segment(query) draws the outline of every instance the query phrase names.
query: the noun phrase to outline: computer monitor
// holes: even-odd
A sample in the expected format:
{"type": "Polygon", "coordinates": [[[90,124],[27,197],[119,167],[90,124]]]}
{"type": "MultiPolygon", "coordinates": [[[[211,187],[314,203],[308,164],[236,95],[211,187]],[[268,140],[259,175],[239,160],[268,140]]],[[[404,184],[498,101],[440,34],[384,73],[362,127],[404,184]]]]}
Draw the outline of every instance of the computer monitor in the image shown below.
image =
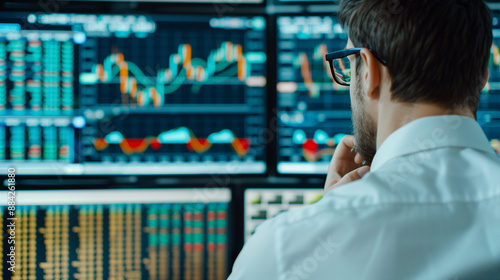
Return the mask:
{"type": "Polygon", "coordinates": [[[500,53],[499,49],[500,43],[500,13],[497,11],[493,13],[493,42],[489,64],[489,74],[490,74],[488,82],[486,86],[481,93],[479,111],[477,115],[478,121],[480,123],[491,142],[492,146],[500,156],[500,53]]]}
{"type": "MultiPolygon", "coordinates": [[[[352,134],[351,109],[350,105],[349,88],[340,86],[333,81],[325,56],[328,52],[344,49],[347,43],[347,37],[335,16],[327,15],[323,16],[277,16],[277,96],[278,124],[277,171],[283,174],[326,174],[331,158],[336,146],[344,134],[352,134]]],[[[500,31],[499,14],[494,15],[494,42],[491,53],[489,82],[481,94],[479,107],[478,122],[482,125],[494,148],[500,154],[500,77],[500,39],[500,31]]]]}
{"type": "Polygon", "coordinates": [[[347,37],[336,18],[331,16],[279,16],[277,20],[277,52],[278,132],[278,173],[326,173],[333,152],[336,145],[345,134],[350,134],[352,130],[349,92],[348,88],[333,83],[325,57],[326,53],[345,48],[347,41],[347,37]]]}
{"type": "Polygon", "coordinates": [[[14,165],[20,174],[155,174],[262,173],[266,170],[265,148],[259,136],[265,126],[266,58],[265,28],[267,23],[263,17],[219,17],[184,15],[168,16],[74,14],[37,14],[8,12],[0,14],[0,140],[0,168],[14,165]]]}
{"type": "Polygon", "coordinates": [[[9,210],[7,200],[0,202],[0,214],[4,226],[0,227],[3,237],[1,242],[0,251],[3,258],[0,279],[191,279],[226,279],[228,272],[228,203],[232,200],[229,189],[119,189],[112,190],[86,190],[16,191],[14,214],[9,210]],[[7,269],[14,266],[12,270],[7,269]]]}
{"type": "Polygon", "coordinates": [[[258,226],[267,220],[272,218],[277,215],[286,211],[299,208],[313,204],[321,199],[324,193],[324,189],[315,189],[311,188],[307,189],[280,189],[250,188],[245,190],[244,197],[244,237],[245,243],[252,235],[258,226]]]}

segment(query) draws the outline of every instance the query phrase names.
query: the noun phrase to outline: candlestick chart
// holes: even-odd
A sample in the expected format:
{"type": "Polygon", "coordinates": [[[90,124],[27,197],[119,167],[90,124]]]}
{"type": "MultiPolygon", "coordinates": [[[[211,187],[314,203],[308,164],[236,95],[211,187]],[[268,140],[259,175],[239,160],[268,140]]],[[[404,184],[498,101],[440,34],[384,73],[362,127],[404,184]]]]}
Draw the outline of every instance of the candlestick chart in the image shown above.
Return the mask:
{"type": "Polygon", "coordinates": [[[87,93],[82,100],[83,104],[96,104],[104,110],[119,107],[126,110],[147,111],[167,111],[184,109],[197,112],[208,105],[221,105],[220,111],[224,111],[223,107],[239,106],[251,111],[264,95],[266,84],[265,64],[266,60],[264,33],[265,21],[260,18],[233,18],[233,22],[240,21],[243,27],[231,27],[228,21],[206,18],[156,18],[156,30],[141,38],[112,36],[88,38],[81,52],[81,56],[86,58],[86,63],[80,64],[79,82],[81,91],[87,93]]]}
{"type": "MultiPolygon", "coordinates": [[[[230,98],[213,98],[214,94],[209,91],[211,86],[228,86],[226,85],[263,88],[266,82],[264,76],[251,76],[252,63],[259,64],[265,63],[266,53],[260,52],[242,53],[242,45],[229,42],[221,42],[220,47],[211,51],[207,59],[192,57],[192,46],[188,44],[180,44],[176,53],[169,55],[168,63],[170,67],[157,69],[155,77],[147,75],[136,63],[126,60],[123,53],[117,53],[107,56],[102,64],[92,65],[92,72],[80,74],[80,80],[82,84],[113,84],[120,92],[115,96],[125,104],[142,107],[152,106],[157,107],[167,106],[174,103],[178,103],[180,99],[187,103],[202,103],[198,100],[225,103],[246,103],[244,94],[230,98]],[[170,95],[182,95],[177,98],[170,98],[170,95]],[[202,87],[209,87],[205,92],[202,87]]],[[[108,101],[103,97],[98,100],[104,103],[108,101]]],[[[152,72],[151,68],[145,68],[152,72]]]]}

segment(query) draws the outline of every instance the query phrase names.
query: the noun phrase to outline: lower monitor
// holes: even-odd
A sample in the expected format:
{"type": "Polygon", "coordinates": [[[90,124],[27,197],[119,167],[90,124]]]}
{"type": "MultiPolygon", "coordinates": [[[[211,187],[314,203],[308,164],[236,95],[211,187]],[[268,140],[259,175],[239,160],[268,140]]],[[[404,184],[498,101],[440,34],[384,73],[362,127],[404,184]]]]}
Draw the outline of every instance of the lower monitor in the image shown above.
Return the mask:
{"type": "Polygon", "coordinates": [[[2,259],[0,273],[0,279],[206,279],[226,279],[228,270],[228,224],[227,213],[231,195],[228,189],[211,190],[210,194],[201,189],[152,189],[130,190],[113,189],[107,190],[16,191],[15,209],[12,213],[6,200],[2,202],[0,214],[4,225],[15,225],[0,227],[3,237],[0,252],[2,259]]]}

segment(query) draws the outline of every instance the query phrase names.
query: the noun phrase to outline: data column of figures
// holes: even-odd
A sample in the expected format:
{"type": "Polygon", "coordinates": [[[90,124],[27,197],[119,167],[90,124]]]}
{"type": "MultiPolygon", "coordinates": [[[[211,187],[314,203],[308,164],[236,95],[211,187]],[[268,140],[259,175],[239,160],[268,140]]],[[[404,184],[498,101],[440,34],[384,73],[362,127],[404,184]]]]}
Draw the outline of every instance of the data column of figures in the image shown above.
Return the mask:
{"type": "Polygon", "coordinates": [[[6,33],[0,32],[0,115],[36,115],[61,114],[71,114],[74,107],[74,53],[73,32],[65,31],[33,31],[19,30],[6,33]]]}
{"type": "MultiPolygon", "coordinates": [[[[265,89],[266,85],[265,22],[262,17],[246,18],[170,17],[134,18],[122,27],[130,31],[125,35],[111,32],[104,35],[87,32],[88,38],[81,48],[80,55],[84,62],[80,64],[80,79],[81,102],[88,125],[84,131],[83,146],[87,172],[92,173],[102,172],[101,164],[105,163],[109,173],[158,173],[181,174],[222,172],[227,173],[261,173],[265,171],[265,145],[261,143],[260,136],[265,124],[265,89]]],[[[101,25],[110,24],[101,17],[101,25]]]]}
{"type": "Polygon", "coordinates": [[[77,46],[74,41],[75,32],[57,30],[53,31],[37,30],[12,30],[8,32],[0,31],[0,166],[14,166],[23,174],[61,174],[69,171],[69,167],[75,160],[75,147],[77,131],[84,123],[83,118],[74,116],[75,86],[74,76],[75,66],[74,52],[77,46]],[[41,166],[40,162],[48,163],[41,166]]]}
{"type": "Polygon", "coordinates": [[[329,52],[344,49],[347,43],[347,37],[335,18],[330,16],[313,16],[309,17],[297,16],[278,16],[277,49],[278,139],[278,173],[326,173],[332,155],[336,146],[344,135],[352,132],[349,89],[334,83],[325,56],[329,52]]]}
{"type": "MultiPolygon", "coordinates": [[[[10,253],[10,246],[15,246],[15,272],[7,271],[9,265],[5,266],[8,256],[2,255],[2,269],[0,275],[1,279],[87,279],[91,280],[108,279],[211,280],[221,280],[227,278],[227,203],[196,204],[186,203],[169,203],[167,204],[151,204],[84,205],[18,206],[16,210],[16,230],[15,243],[10,244],[4,238],[0,250],[10,253]]],[[[1,208],[1,217],[11,217],[5,214],[6,207],[1,208]]],[[[5,225],[8,220],[2,218],[5,225]]]]}

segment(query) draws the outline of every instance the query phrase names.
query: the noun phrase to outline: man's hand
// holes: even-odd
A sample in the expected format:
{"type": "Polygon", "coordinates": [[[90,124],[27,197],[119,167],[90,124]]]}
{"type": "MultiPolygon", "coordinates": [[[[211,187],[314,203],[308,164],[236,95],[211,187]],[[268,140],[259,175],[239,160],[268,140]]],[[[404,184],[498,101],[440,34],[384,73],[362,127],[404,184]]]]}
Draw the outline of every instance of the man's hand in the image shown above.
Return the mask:
{"type": "Polygon", "coordinates": [[[346,135],[341,140],[336,149],[329,167],[327,178],[325,184],[325,193],[334,188],[342,185],[351,182],[361,179],[369,170],[369,166],[363,166],[364,162],[362,158],[354,149],[354,136],[350,135],[346,135]]]}

